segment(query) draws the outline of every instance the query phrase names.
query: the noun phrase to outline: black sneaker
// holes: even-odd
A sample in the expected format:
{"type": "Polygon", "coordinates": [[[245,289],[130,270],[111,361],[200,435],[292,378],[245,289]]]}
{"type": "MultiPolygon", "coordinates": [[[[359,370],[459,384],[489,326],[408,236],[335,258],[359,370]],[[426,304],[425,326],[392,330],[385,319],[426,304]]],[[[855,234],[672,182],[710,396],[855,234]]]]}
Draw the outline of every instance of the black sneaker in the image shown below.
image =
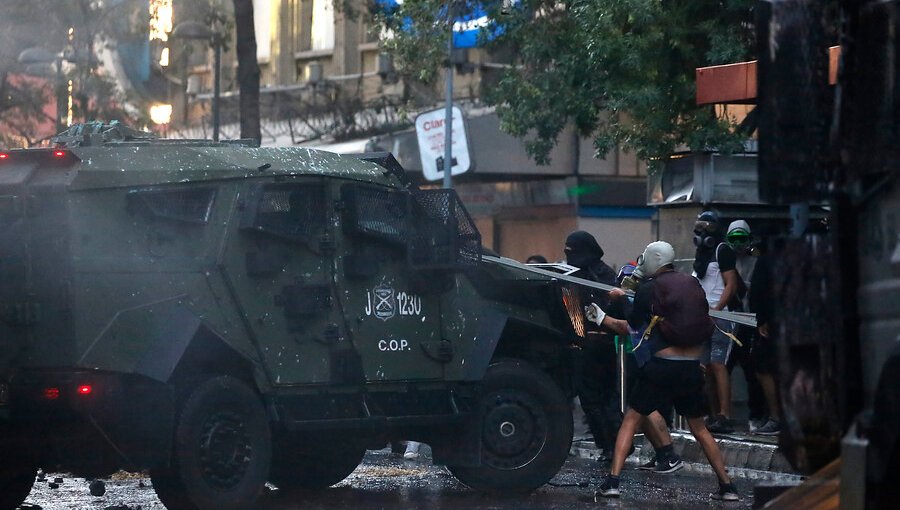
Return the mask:
{"type": "Polygon", "coordinates": [[[598,487],[594,494],[594,501],[597,502],[599,497],[610,498],[617,498],[621,495],[618,486],[619,479],[612,480],[608,475],[598,487]]]}
{"type": "Polygon", "coordinates": [[[717,415],[712,419],[708,421],[707,429],[714,434],[730,433],[734,431],[729,419],[722,415],[717,415]]]}
{"type": "Polygon", "coordinates": [[[656,470],[657,466],[657,458],[655,453],[648,462],[637,467],[639,470],[652,471],[656,470]]]}
{"type": "Polygon", "coordinates": [[[733,483],[723,484],[720,483],[718,492],[711,494],[711,499],[715,500],[724,501],[740,501],[740,498],[737,492],[736,488],[733,483]]]}
{"type": "Polygon", "coordinates": [[[672,455],[672,456],[657,463],[654,469],[655,473],[666,474],[673,473],[683,468],[684,464],[682,460],[676,455],[672,455]]]}
{"type": "Polygon", "coordinates": [[[775,436],[779,434],[781,430],[781,424],[777,420],[769,419],[764,425],[758,428],[754,432],[754,434],[765,436],[775,436]]]}

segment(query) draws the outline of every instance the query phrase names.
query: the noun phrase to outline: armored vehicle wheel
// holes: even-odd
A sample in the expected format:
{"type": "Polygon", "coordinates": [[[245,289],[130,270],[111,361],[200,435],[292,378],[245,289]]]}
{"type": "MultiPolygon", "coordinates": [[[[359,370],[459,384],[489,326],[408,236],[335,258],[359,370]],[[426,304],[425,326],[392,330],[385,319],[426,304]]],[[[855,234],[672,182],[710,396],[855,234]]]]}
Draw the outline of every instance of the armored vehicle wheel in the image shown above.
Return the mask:
{"type": "Polygon", "coordinates": [[[0,465],[0,510],[11,510],[18,507],[27,497],[31,491],[36,477],[37,468],[32,461],[7,440],[0,446],[0,458],[4,459],[0,465]]]}
{"type": "Polygon", "coordinates": [[[274,450],[269,480],[282,490],[288,493],[300,490],[315,490],[327,488],[343,480],[352,473],[361,462],[366,450],[365,447],[352,444],[341,444],[347,438],[332,438],[314,442],[306,441],[302,444],[287,444],[274,450]]]}
{"type": "Polygon", "coordinates": [[[204,381],[193,389],[184,403],[176,424],[172,466],[152,472],[154,486],[161,501],[169,508],[192,510],[242,510],[252,508],[264,488],[272,455],[271,434],[265,411],[255,393],[242,382],[229,376],[221,376],[204,381]]]}
{"type": "Polygon", "coordinates": [[[529,492],[548,482],[559,470],[568,456],[573,432],[572,414],[566,396],[550,377],[523,361],[504,361],[490,365],[483,380],[484,392],[480,402],[482,454],[480,467],[448,467],[458,479],[471,488],[491,492],[529,492]]]}
{"type": "Polygon", "coordinates": [[[152,484],[157,496],[166,508],[186,510],[197,510],[197,507],[190,500],[185,489],[178,476],[178,472],[177,468],[161,468],[151,470],[150,475],[152,484]]]}

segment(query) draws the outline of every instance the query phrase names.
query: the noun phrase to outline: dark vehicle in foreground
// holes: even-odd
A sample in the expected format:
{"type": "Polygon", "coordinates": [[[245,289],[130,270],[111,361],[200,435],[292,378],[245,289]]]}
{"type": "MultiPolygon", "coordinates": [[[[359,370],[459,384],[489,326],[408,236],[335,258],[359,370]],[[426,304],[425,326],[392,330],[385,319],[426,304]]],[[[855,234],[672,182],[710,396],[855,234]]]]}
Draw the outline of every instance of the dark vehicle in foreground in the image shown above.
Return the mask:
{"type": "Polygon", "coordinates": [[[149,470],[158,497],[170,508],[249,509],[268,481],[286,490],[323,488],[343,480],[358,464],[367,448],[379,448],[392,439],[415,439],[431,444],[435,462],[446,465],[463,483],[480,490],[504,492],[534,490],[555,475],[569,452],[573,424],[569,406],[580,327],[577,298],[560,281],[482,259],[479,233],[452,190],[417,190],[389,153],[348,157],[302,148],[256,148],[233,142],[159,140],[117,125],[76,125],[57,139],[57,148],[0,151],[0,338],[2,355],[0,509],[14,508],[31,490],[37,468],[69,471],[81,477],[100,477],[119,470],[149,470]]]}

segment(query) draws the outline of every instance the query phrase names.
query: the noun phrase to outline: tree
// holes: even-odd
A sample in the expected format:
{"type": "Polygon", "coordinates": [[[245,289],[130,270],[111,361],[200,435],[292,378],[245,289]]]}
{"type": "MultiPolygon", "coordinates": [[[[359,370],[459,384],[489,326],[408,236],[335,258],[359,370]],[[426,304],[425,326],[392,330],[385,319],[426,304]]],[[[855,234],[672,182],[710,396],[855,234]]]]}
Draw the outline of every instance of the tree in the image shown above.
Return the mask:
{"type": "Polygon", "coordinates": [[[104,45],[113,43],[117,34],[135,29],[120,21],[140,7],[140,2],[126,1],[106,3],[95,0],[71,0],[64,2],[53,0],[12,0],[3,3],[0,13],[0,92],[0,121],[7,127],[0,135],[0,143],[7,144],[25,143],[30,145],[48,137],[38,127],[54,120],[43,110],[57,78],[51,74],[45,81],[48,85],[45,90],[35,86],[40,82],[25,76],[26,67],[16,61],[19,53],[26,48],[39,47],[64,56],[66,85],[71,80],[73,95],[73,115],[77,119],[131,120],[131,116],[124,108],[125,98],[120,94],[111,78],[103,72],[99,53],[104,45]]]}
{"type": "MultiPolygon", "coordinates": [[[[502,129],[525,140],[528,151],[539,163],[548,163],[548,156],[565,126],[572,124],[580,135],[593,137],[597,155],[602,157],[617,144],[634,152],[642,159],[653,161],[671,154],[676,147],[734,149],[740,145],[732,119],[716,115],[714,110],[695,106],[695,67],[733,62],[749,58],[753,47],[752,0],[521,0],[501,15],[501,0],[457,0],[454,4],[484,4],[495,24],[481,32],[497,36],[486,45],[489,50],[503,49],[515,56],[511,65],[485,94],[486,103],[496,106],[502,129]]],[[[377,0],[372,14],[393,34],[384,44],[395,57],[400,73],[420,80],[433,81],[445,60],[447,33],[446,0],[407,0],[387,12],[377,0]]]]}
{"type": "Polygon", "coordinates": [[[257,59],[257,48],[254,25],[253,5],[252,0],[233,0],[235,13],[236,45],[238,66],[237,77],[239,88],[241,138],[261,139],[260,116],[260,70],[257,59]]]}

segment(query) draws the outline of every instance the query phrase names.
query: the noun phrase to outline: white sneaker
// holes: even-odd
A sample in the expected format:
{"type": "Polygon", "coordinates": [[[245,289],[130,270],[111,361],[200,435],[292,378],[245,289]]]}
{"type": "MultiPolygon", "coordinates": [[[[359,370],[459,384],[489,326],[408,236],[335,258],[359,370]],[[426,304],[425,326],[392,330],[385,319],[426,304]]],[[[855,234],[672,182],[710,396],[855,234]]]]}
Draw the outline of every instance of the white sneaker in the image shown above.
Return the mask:
{"type": "Polygon", "coordinates": [[[419,458],[420,443],[415,441],[408,441],[405,452],[403,458],[406,460],[415,460],[419,458]]]}

